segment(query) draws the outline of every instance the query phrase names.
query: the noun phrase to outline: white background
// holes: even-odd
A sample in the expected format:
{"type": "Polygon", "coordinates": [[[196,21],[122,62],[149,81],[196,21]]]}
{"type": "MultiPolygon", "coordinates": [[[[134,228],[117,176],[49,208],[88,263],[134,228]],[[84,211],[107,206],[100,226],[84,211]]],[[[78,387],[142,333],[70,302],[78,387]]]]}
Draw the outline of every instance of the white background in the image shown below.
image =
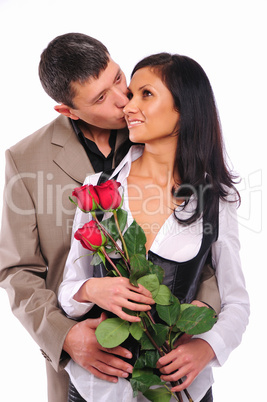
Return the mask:
{"type": "MultiPolygon", "coordinates": [[[[242,205],[238,212],[240,224],[241,256],[248,289],[251,299],[251,318],[241,346],[233,352],[224,367],[214,370],[215,377],[214,394],[216,402],[249,401],[264,400],[266,396],[265,385],[266,370],[261,364],[266,362],[266,343],[265,339],[266,317],[265,311],[266,271],[266,224],[263,207],[266,196],[266,155],[265,151],[266,123],[267,64],[266,53],[267,26],[266,21],[267,1],[253,0],[249,1],[229,0],[172,0],[158,1],[146,0],[96,0],[45,0],[0,0],[0,125],[1,129],[0,166],[0,189],[2,195],[4,175],[4,150],[58,116],[53,109],[54,103],[44,92],[38,78],[37,69],[41,52],[55,36],[68,32],[81,32],[98,38],[107,46],[114,60],[120,64],[128,79],[134,64],[146,55],[162,51],[184,54],[197,60],[207,73],[213,87],[221,119],[227,149],[234,168],[243,179],[238,187],[242,197],[242,205]]],[[[0,288],[1,317],[0,340],[0,366],[1,400],[8,401],[46,402],[46,378],[43,359],[38,347],[11,313],[6,293],[0,288]]]]}

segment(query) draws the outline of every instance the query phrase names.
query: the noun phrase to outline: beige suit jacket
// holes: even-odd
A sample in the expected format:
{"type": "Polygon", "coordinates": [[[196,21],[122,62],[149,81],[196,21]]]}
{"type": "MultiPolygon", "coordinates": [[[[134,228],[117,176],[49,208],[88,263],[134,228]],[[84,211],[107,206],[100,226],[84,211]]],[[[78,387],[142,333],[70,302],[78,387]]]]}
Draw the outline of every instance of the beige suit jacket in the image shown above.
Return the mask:
{"type": "MultiPolygon", "coordinates": [[[[75,322],[65,317],[63,313],[57,308],[57,291],[62,278],[63,271],[70,244],[72,223],[75,207],[68,199],[74,188],[81,185],[87,175],[94,173],[92,166],[69,121],[65,116],[60,115],[57,119],[21,141],[6,151],[6,181],[0,242],[0,285],[7,290],[13,312],[37,343],[47,361],[49,402],[67,402],[68,379],[65,371],[61,369],[65,364],[61,359],[62,346],[66,335],[75,322]]],[[[116,148],[123,139],[127,135],[126,131],[119,131],[117,138],[116,148]]]]}

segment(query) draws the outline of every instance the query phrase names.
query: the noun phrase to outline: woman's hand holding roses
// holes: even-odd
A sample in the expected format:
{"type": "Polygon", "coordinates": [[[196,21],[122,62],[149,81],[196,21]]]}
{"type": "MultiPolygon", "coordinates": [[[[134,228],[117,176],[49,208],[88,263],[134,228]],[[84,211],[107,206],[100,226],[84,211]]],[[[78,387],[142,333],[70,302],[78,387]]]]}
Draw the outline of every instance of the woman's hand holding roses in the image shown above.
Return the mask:
{"type": "Polygon", "coordinates": [[[118,277],[114,278],[110,277],[105,277],[103,278],[92,278],[83,284],[83,285],[79,290],[74,297],[75,300],[79,302],[91,302],[96,304],[100,307],[115,314],[122,319],[131,322],[136,322],[140,321],[140,318],[135,316],[130,315],[123,311],[124,308],[134,311],[148,311],[152,308],[150,305],[155,303],[150,292],[146,288],[141,285],[137,287],[131,285],[128,278],[118,277]]]}
{"type": "Polygon", "coordinates": [[[186,380],[180,385],[172,388],[172,392],[179,392],[187,388],[194,380],[197,376],[216,355],[210,345],[205,341],[201,339],[196,339],[194,338],[176,348],[166,355],[160,358],[157,364],[157,366],[162,374],[161,379],[167,382],[174,382],[186,376],[186,380]]]}

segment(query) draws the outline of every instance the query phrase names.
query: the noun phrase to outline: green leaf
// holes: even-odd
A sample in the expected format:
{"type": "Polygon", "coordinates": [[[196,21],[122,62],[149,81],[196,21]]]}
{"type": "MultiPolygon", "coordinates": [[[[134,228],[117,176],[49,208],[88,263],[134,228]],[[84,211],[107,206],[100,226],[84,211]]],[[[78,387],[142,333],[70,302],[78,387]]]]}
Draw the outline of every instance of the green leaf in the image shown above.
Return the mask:
{"type": "Polygon", "coordinates": [[[131,316],[138,316],[138,312],[128,309],[123,307],[122,310],[127,314],[131,316]]]}
{"type": "Polygon", "coordinates": [[[171,326],[175,325],[179,317],[180,313],[180,304],[179,300],[175,297],[172,297],[172,304],[165,306],[167,305],[162,305],[156,304],[156,309],[160,318],[164,321],[170,326],[171,326]]]}
{"type": "Polygon", "coordinates": [[[160,284],[162,283],[165,273],[164,269],[161,267],[152,263],[152,262],[148,260],[148,262],[149,270],[151,274],[155,274],[158,278],[160,284]]]}
{"type": "Polygon", "coordinates": [[[122,209],[118,209],[117,212],[117,218],[120,228],[121,232],[123,232],[123,230],[124,230],[127,223],[127,215],[128,215],[127,211],[126,211],[122,209]]]}
{"type": "Polygon", "coordinates": [[[141,254],[146,255],[146,250],[145,246],[146,242],[146,237],[144,232],[142,228],[138,225],[136,221],[134,220],[130,226],[128,228],[124,234],[124,238],[128,252],[130,257],[133,255],[137,254],[141,254]]]}
{"type": "Polygon", "coordinates": [[[159,347],[162,346],[166,339],[167,335],[169,331],[169,327],[159,323],[153,326],[153,328],[155,332],[155,334],[153,334],[153,338],[156,343],[159,347]]]}
{"type": "Polygon", "coordinates": [[[170,335],[170,343],[171,349],[172,349],[176,348],[174,347],[175,343],[178,339],[178,338],[184,333],[178,330],[178,332],[173,331],[174,328],[177,328],[173,326],[171,334],[170,335]]]}
{"type": "Polygon", "coordinates": [[[144,350],[155,350],[155,348],[153,344],[151,343],[149,339],[145,333],[143,333],[143,335],[140,340],[141,345],[141,349],[144,350]]]}
{"type": "Polygon", "coordinates": [[[169,402],[171,398],[172,394],[171,391],[164,387],[160,387],[155,389],[150,389],[145,392],[144,391],[144,396],[149,400],[155,402],[169,402]]]}
{"type": "Polygon", "coordinates": [[[105,257],[102,253],[101,251],[97,251],[99,252],[97,253],[104,265],[105,267],[106,265],[106,261],[105,257]]]}
{"type": "Polygon", "coordinates": [[[182,305],[181,303],[181,307],[180,312],[182,313],[184,310],[193,306],[192,304],[183,303],[182,305]]]}
{"type": "MultiPolygon", "coordinates": [[[[113,238],[116,242],[118,240],[119,236],[115,223],[114,217],[112,215],[111,217],[107,219],[102,221],[101,224],[105,227],[108,232],[113,238]]],[[[112,250],[114,248],[113,244],[109,238],[106,239],[108,240],[107,245],[110,246],[112,250]]]]}
{"type": "Polygon", "coordinates": [[[145,352],[145,366],[148,367],[152,368],[156,368],[156,365],[160,357],[159,352],[156,350],[150,350],[145,352]]]}
{"type": "MultiPolygon", "coordinates": [[[[113,215],[107,219],[103,220],[101,223],[107,230],[112,237],[116,242],[119,237],[119,235],[115,220],[113,215]]],[[[117,212],[117,216],[120,228],[121,228],[121,231],[123,231],[126,225],[127,221],[127,211],[123,210],[124,209],[119,209],[117,212]]],[[[112,244],[112,241],[111,243],[109,239],[109,244],[112,244]]]]}
{"type": "Polygon", "coordinates": [[[107,276],[112,277],[118,277],[119,276],[117,272],[114,270],[110,270],[109,272],[108,270],[107,276]]]}
{"type": "Polygon", "coordinates": [[[170,305],[171,303],[171,292],[169,288],[165,285],[160,285],[159,290],[154,300],[155,300],[156,303],[160,305],[170,305]]]}
{"type": "Polygon", "coordinates": [[[134,365],[134,368],[136,374],[137,369],[142,369],[146,367],[145,354],[141,354],[136,361],[134,365]]]}
{"type": "Polygon", "coordinates": [[[132,374],[132,378],[139,377],[143,375],[145,373],[146,375],[150,375],[153,374],[153,370],[150,368],[141,367],[143,368],[137,368],[134,366],[132,374]]]}
{"type": "Polygon", "coordinates": [[[117,270],[118,269],[122,276],[128,278],[128,273],[127,269],[125,265],[122,261],[123,260],[119,261],[120,262],[116,263],[117,270]]]}
{"type": "Polygon", "coordinates": [[[135,322],[130,325],[130,332],[133,337],[134,338],[138,341],[140,340],[144,332],[142,327],[141,326],[139,322],[135,322]]]}
{"type": "Polygon", "coordinates": [[[94,265],[98,265],[102,263],[102,260],[98,254],[99,253],[95,253],[90,263],[90,264],[96,266],[94,265]]]}
{"type": "Polygon", "coordinates": [[[138,391],[142,392],[143,393],[147,391],[151,386],[156,385],[160,385],[164,384],[161,380],[157,375],[153,374],[153,371],[149,369],[144,369],[142,370],[137,370],[136,374],[134,369],[133,371],[132,377],[130,380],[134,394],[134,396],[136,396],[138,391]]]}
{"type": "Polygon", "coordinates": [[[160,357],[158,351],[154,350],[150,350],[143,353],[142,353],[136,361],[134,367],[136,373],[137,368],[138,369],[142,369],[146,367],[149,368],[156,368],[156,365],[160,357]]]}
{"type": "Polygon", "coordinates": [[[176,325],[181,331],[191,335],[194,335],[206,332],[212,328],[215,323],[217,319],[215,313],[212,309],[205,307],[201,307],[190,305],[181,313],[179,320],[176,325]]]}
{"type": "Polygon", "coordinates": [[[92,259],[90,263],[91,265],[96,266],[101,264],[102,262],[106,268],[106,261],[105,257],[100,250],[95,253],[94,254],[92,259]]]}
{"type": "Polygon", "coordinates": [[[95,334],[99,343],[104,347],[110,348],[115,347],[119,345],[128,338],[129,334],[129,327],[130,325],[128,321],[123,320],[120,318],[111,318],[101,322],[96,329],[95,334]]]}
{"type": "Polygon", "coordinates": [[[142,368],[143,369],[137,368],[135,368],[135,365],[132,373],[132,378],[138,377],[143,375],[141,374],[145,373],[144,372],[148,374],[153,374],[153,370],[152,369],[148,369],[142,368]]]}
{"type": "Polygon", "coordinates": [[[160,285],[157,276],[154,274],[149,274],[138,279],[137,283],[142,285],[151,292],[153,299],[155,298],[159,290],[160,285]]]}
{"type": "Polygon", "coordinates": [[[148,261],[147,261],[145,256],[141,254],[135,254],[130,257],[130,261],[131,271],[129,279],[131,284],[135,285],[133,286],[138,286],[137,280],[142,277],[148,274],[149,270],[148,261]]]}

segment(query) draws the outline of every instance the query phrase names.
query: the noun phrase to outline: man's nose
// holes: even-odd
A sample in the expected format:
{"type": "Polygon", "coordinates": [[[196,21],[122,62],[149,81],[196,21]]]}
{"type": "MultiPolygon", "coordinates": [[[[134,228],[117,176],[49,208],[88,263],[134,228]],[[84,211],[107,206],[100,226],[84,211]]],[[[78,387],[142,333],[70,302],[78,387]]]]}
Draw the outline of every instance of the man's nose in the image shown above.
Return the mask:
{"type": "Polygon", "coordinates": [[[124,93],[123,89],[119,88],[114,88],[114,92],[116,97],[116,106],[120,108],[123,108],[129,101],[129,100],[126,94],[127,92],[127,87],[125,92],[124,93]]]}

